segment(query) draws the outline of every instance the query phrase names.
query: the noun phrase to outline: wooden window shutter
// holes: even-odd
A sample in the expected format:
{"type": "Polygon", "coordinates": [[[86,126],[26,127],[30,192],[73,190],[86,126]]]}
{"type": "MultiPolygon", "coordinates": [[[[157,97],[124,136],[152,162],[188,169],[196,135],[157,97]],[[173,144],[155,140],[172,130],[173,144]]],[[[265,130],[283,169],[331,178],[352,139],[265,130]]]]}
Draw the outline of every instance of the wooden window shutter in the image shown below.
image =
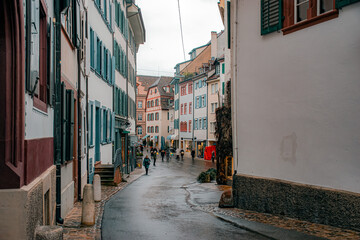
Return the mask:
{"type": "Polygon", "coordinates": [[[280,30],[282,27],[282,1],[280,0],[261,0],[261,35],[263,35],[276,31],[280,30]]]}
{"type": "Polygon", "coordinates": [[[74,134],[74,94],[73,90],[66,90],[67,109],[66,110],[67,119],[66,123],[66,132],[67,130],[66,138],[67,136],[66,143],[66,160],[69,161],[73,159],[73,154],[74,134]]]}
{"type": "Polygon", "coordinates": [[[104,114],[104,107],[103,107],[99,110],[100,112],[100,127],[99,131],[100,139],[100,143],[103,143],[104,139],[103,137],[104,121],[104,116],[103,118],[104,114]]]}
{"type": "Polygon", "coordinates": [[[94,67],[94,33],[91,27],[90,30],[90,65],[93,69],[94,67]]]}
{"type": "Polygon", "coordinates": [[[115,115],[116,114],[112,113],[112,131],[111,129],[112,133],[111,135],[112,137],[111,141],[114,142],[115,140],[115,115]]]}
{"type": "Polygon", "coordinates": [[[66,111],[67,107],[66,102],[66,91],[64,82],[62,82],[61,85],[61,147],[61,161],[63,164],[66,159],[66,143],[67,139],[66,136],[67,130],[66,132],[67,120],[67,116],[66,111]]]}
{"type": "Polygon", "coordinates": [[[112,58],[112,63],[111,74],[111,78],[112,78],[111,80],[113,86],[115,83],[115,60],[116,62],[114,55],[112,58]]]}
{"type": "Polygon", "coordinates": [[[105,68],[106,70],[105,66],[106,68],[105,64],[106,64],[105,58],[106,60],[105,51],[105,47],[103,44],[103,47],[101,49],[102,52],[101,57],[101,75],[105,80],[105,68]]]}
{"type": "Polygon", "coordinates": [[[93,120],[94,122],[93,117],[94,119],[93,112],[94,112],[93,107],[93,102],[90,101],[89,104],[88,116],[89,116],[88,122],[89,140],[88,142],[91,147],[93,144],[93,120]]]}
{"type": "Polygon", "coordinates": [[[111,55],[109,50],[108,52],[108,56],[107,54],[108,58],[107,65],[108,72],[107,76],[108,80],[108,83],[112,84],[112,60],[111,55]]]}
{"type": "Polygon", "coordinates": [[[76,17],[76,29],[74,28],[76,32],[75,33],[77,34],[74,34],[74,43],[76,47],[80,47],[81,45],[81,17],[80,10],[81,12],[80,5],[80,0],[75,0],[76,4],[74,4],[75,6],[75,12],[74,17],[76,17]]]}
{"type": "Polygon", "coordinates": [[[94,58],[94,70],[97,71],[97,61],[98,63],[97,57],[97,53],[98,45],[96,32],[94,32],[94,46],[93,44],[94,50],[93,48],[94,52],[93,54],[94,58]]]}
{"type": "Polygon", "coordinates": [[[54,90],[55,76],[55,51],[54,38],[54,26],[53,21],[50,20],[48,26],[48,45],[47,49],[48,51],[47,57],[48,55],[48,75],[49,73],[48,80],[48,92],[47,97],[48,95],[48,101],[47,101],[50,106],[54,106],[55,94],[54,90]]]}
{"type": "Polygon", "coordinates": [[[360,0],[336,0],[335,6],[337,10],[338,9],[350,4],[357,2],[359,2],[360,0]]]}

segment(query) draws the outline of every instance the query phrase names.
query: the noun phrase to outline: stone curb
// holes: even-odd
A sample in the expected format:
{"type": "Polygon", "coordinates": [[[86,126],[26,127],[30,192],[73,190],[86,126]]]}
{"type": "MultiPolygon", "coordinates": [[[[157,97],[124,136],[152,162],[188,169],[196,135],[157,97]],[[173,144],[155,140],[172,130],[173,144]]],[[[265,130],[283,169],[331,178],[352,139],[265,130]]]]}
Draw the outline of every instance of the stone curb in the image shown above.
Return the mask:
{"type": "Polygon", "coordinates": [[[281,239],[304,240],[304,239],[311,240],[322,240],[327,239],[309,235],[292,230],[288,230],[265,224],[246,220],[233,217],[222,214],[216,213],[211,213],[216,217],[224,221],[232,224],[238,227],[243,229],[260,235],[267,238],[275,240],[281,239]]]}

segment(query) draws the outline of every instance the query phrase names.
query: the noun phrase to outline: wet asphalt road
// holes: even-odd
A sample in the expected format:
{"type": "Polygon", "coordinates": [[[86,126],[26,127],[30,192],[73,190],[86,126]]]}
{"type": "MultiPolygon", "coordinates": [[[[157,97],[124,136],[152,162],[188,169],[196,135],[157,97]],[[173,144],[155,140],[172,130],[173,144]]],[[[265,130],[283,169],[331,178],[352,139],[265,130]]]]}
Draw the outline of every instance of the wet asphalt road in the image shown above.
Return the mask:
{"type": "Polygon", "coordinates": [[[150,167],[148,176],[144,175],[121,191],[115,195],[106,203],[104,213],[102,224],[102,238],[106,240],[111,239],[141,239],[145,240],[150,239],[218,239],[264,239],[263,237],[236,227],[229,223],[224,222],[210,214],[201,211],[196,207],[200,204],[218,203],[222,192],[212,183],[208,184],[200,184],[196,182],[196,178],[200,172],[214,166],[211,162],[205,161],[193,161],[186,158],[179,162],[174,159],[169,162],[162,162],[157,160],[155,168],[152,164],[150,167]]]}

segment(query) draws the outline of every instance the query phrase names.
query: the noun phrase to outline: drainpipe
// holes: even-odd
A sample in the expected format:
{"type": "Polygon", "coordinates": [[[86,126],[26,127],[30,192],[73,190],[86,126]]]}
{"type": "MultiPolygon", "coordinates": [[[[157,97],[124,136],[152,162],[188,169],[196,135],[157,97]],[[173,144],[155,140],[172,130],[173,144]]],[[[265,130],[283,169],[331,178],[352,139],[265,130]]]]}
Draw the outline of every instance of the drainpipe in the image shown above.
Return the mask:
{"type": "Polygon", "coordinates": [[[56,223],[63,224],[64,220],[61,216],[61,127],[61,97],[60,93],[61,75],[61,33],[60,10],[60,0],[54,0],[55,14],[54,24],[55,26],[55,79],[55,93],[54,116],[54,156],[56,167],[56,223]]]}
{"type": "Polygon", "coordinates": [[[77,99],[77,107],[78,129],[77,127],[78,133],[78,201],[82,200],[81,199],[81,164],[82,154],[81,143],[82,131],[82,127],[81,106],[81,77],[80,73],[81,65],[81,59],[80,61],[81,55],[80,57],[81,53],[80,45],[77,49],[77,56],[78,70],[77,68],[78,76],[78,80],[77,99]]]}

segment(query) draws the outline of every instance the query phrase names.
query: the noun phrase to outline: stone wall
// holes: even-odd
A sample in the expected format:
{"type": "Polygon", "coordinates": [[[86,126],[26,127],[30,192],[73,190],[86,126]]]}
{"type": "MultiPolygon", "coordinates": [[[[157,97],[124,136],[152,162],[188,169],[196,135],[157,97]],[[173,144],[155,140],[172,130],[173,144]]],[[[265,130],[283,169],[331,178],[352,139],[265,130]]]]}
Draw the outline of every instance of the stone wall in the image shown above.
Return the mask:
{"type": "Polygon", "coordinates": [[[49,220],[50,224],[55,224],[56,191],[56,170],[55,166],[52,166],[39,177],[34,180],[30,184],[25,186],[20,189],[14,189],[0,190],[0,240],[5,239],[33,239],[35,230],[37,226],[45,224],[44,221],[45,218],[44,213],[44,199],[45,193],[49,192],[49,220]]]}
{"type": "Polygon", "coordinates": [[[243,209],[279,215],[284,215],[290,217],[317,223],[356,230],[360,231],[360,194],[342,191],[309,185],[301,184],[275,179],[260,178],[246,175],[235,175],[233,181],[233,191],[235,207],[243,209]]]}

